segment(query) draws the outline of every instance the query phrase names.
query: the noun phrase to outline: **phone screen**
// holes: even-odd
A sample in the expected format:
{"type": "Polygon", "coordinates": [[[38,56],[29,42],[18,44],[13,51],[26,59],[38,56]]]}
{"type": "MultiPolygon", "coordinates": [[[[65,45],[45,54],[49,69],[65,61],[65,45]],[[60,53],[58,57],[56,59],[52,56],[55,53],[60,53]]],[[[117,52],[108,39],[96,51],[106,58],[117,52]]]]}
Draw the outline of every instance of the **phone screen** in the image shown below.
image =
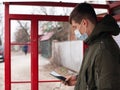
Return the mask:
{"type": "Polygon", "coordinates": [[[49,73],[51,74],[49,75],[51,75],[57,78],[58,79],[62,80],[63,81],[67,80],[66,79],[65,77],[61,75],[54,71],[53,71],[49,73]]]}

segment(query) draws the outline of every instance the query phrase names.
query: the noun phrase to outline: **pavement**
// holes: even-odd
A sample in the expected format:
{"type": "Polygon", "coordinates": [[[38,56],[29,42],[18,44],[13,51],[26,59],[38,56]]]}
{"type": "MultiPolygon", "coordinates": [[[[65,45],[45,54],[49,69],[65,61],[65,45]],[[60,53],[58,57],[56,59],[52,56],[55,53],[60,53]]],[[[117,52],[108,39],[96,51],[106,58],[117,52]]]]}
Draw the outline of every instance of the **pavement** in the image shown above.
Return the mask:
{"type": "MultiPolygon", "coordinates": [[[[30,71],[31,65],[31,59],[30,59],[31,57],[29,53],[26,56],[23,52],[15,53],[15,52],[11,54],[11,80],[14,81],[30,81],[31,79],[31,69],[30,71]]],[[[45,58],[40,55],[39,56],[39,80],[58,80],[49,74],[52,70],[54,70],[60,72],[60,73],[65,75],[67,72],[67,70],[65,68],[57,66],[58,65],[51,65],[50,60],[45,58]]],[[[74,87],[72,86],[66,86],[62,84],[60,83],[62,82],[50,82],[52,83],[48,82],[50,83],[39,83],[39,90],[75,90],[73,89],[74,87]]],[[[11,90],[31,90],[31,84],[29,83],[25,84],[25,83],[23,84],[12,84],[11,90]]],[[[0,90],[4,90],[4,63],[0,63],[0,90]]]]}

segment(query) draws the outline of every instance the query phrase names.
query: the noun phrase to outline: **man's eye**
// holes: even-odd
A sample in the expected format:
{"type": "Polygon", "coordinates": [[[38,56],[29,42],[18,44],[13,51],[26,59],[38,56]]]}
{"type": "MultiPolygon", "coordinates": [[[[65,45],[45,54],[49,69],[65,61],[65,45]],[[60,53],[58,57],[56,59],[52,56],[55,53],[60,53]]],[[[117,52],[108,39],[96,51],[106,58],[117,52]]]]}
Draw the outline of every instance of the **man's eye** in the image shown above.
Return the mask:
{"type": "Polygon", "coordinates": [[[73,29],[76,29],[75,25],[74,27],[73,25],[73,29]]]}

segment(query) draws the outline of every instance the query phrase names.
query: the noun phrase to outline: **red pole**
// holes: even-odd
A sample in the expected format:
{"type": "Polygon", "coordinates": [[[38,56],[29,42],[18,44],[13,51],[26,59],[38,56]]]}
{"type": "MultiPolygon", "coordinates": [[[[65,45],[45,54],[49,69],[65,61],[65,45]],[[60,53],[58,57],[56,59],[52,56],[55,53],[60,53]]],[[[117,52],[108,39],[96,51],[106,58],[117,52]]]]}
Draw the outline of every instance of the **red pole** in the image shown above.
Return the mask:
{"type": "Polygon", "coordinates": [[[37,19],[32,19],[31,24],[31,90],[38,90],[38,23],[37,19]]]}
{"type": "Polygon", "coordinates": [[[9,11],[9,3],[6,3],[5,6],[5,51],[4,49],[5,53],[5,59],[4,57],[5,61],[5,90],[11,90],[11,60],[10,47],[10,24],[9,11]]]}

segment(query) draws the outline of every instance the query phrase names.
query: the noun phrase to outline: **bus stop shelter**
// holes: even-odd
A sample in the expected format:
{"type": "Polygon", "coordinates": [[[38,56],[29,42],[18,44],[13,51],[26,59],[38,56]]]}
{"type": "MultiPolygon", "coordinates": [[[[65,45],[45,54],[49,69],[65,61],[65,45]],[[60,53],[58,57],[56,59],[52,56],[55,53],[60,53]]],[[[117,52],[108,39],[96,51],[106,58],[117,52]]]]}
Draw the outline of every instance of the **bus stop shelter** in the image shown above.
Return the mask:
{"type": "MultiPolygon", "coordinates": [[[[31,90],[39,90],[38,85],[40,83],[55,82],[59,82],[59,80],[44,80],[46,81],[40,80],[39,82],[38,77],[38,36],[38,20],[43,21],[64,21],[62,22],[68,21],[68,17],[70,16],[63,16],[47,15],[35,15],[19,14],[10,14],[9,12],[10,8],[10,5],[19,5],[36,6],[46,6],[63,7],[76,7],[74,6],[78,3],[72,3],[56,2],[4,2],[5,8],[5,52],[6,50],[5,55],[5,90],[11,90],[11,84],[22,83],[30,83],[31,85],[31,90]],[[17,82],[15,81],[11,81],[11,45],[23,45],[27,43],[11,43],[10,32],[11,34],[10,25],[10,21],[12,20],[30,20],[31,22],[31,42],[27,44],[31,46],[31,81],[21,81],[17,82]]],[[[101,9],[107,9],[109,14],[112,14],[113,11],[112,10],[117,7],[120,6],[120,2],[113,2],[115,3],[103,4],[91,4],[94,8],[101,9]]],[[[113,18],[114,17],[117,21],[120,21],[120,14],[114,14],[113,18]]],[[[97,18],[100,20],[103,16],[101,16],[97,18]]],[[[85,45],[84,46],[85,48],[85,45]]]]}

